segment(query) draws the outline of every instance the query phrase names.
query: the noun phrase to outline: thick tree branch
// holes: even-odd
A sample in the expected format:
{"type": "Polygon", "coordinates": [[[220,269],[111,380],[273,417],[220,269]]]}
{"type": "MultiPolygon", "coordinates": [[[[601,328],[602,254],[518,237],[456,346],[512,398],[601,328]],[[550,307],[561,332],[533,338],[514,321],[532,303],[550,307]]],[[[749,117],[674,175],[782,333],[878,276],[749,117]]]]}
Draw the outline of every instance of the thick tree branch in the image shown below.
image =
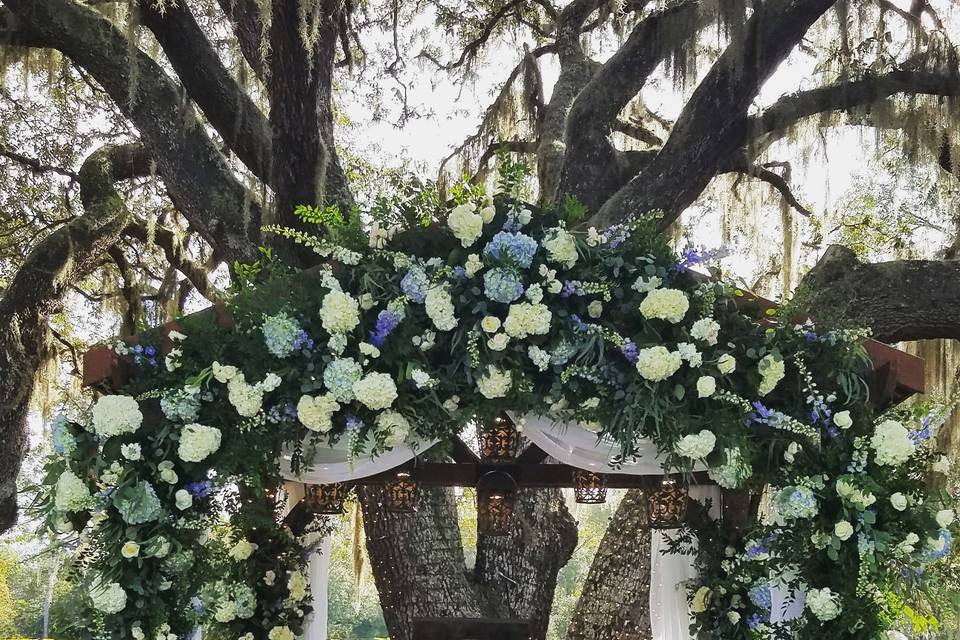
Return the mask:
{"type": "Polygon", "coordinates": [[[27,257],[0,301],[0,371],[5,372],[0,378],[0,531],[6,530],[17,521],[17,496],[16,481],[22,459],[27,447],[27,416],[34,387],[36,372],[51,353],[48,317],[58,310],[62,295],[76,279],[90,272],[118,238],[130,215],[113,185],[117,181],[136,173],[146,159],[139,145],[105,147],[93,153],[78,171],[84,213],[40,241],[27,257]]]}
{"type": "Polygon", "coordinates": [[[801,204],[792,191],[789,182],[788,174],[784,175],[779,174],[768,167],[775,166],[779,163],[757,164],[750,162],[744,154],[739,154],[729,163],[725,170],[729,172],[739,173],[760,180],[769,184],[780,193],[785,202],[791,207],[806,217],[812,217],[812,212],[801,204]]]}
{"type": "Polygon", "coordinates": [[[69,0],[3,0],[30,33],[34,33],[48,46],[56,48],[91,74],[110,95],[120,110],[137,128],[166,185],[173,202],[196,230],[228,260],[252,258],[258,245],[260,220],[260,206],[240,183],[210,139],[182,91],[150,56],[130,44],[107,19],[96,12],[69,0]],[[135,66],[137,77],[131,77],[135,66]]]}
{"type": "Polygon", "coordinates": [[[139,5],[142,23],[154,34],[188,93],[233,152],[261,180],[268,182],[270,174],[270,134],[268,122],[247,93],[236,81],[224,66],[206,35],[197,23],[186,1],[159,6],[152,0],[140,0],[139,5]]]}
{"type": "Polygon", "coordinates": [[[264,28],[260,9],[256,0],[217,0],[222,10],[233,24],[234,30],[241,52],[248,64],[259,78],[264,78],[264,65],[267,53],[263,40],[263,32],[264,28]]]}
{"type": "Polygon", "coordinates": [[[935,338],[960,339],[960,261],[903,260],[870,264],[861,262],[849,248],[834,245],[829,247],[821,259],[802,281],[796,297],[811,315],[827,322],[839,320],[871,328],[875,339],[886,342],[935,338]]]}
{"type": "Polygon", "coordinates": [[[834,0],[770,0],[758,5],[746,25],[742,43],[729,46],[706,75],[685,106],[665,145],[650,165],[605,202],[591,223],[599,227],[607,226],[630,214],[658,210],[663,210],[662,227],[669,226],[702,191],[732,153],[746,142],[749,125],[747,110],[763,84],[802,38],[812,24],[833,5],[834,0]]]}
{"type": "MultiPolygon", "coordinates": [[[[222,293],[209,282],[208,271],[205,267],[191,259],[186,247],[172,230],[158,226],[153,229],[153,242],[162,249],[168,262],[185,276],[199,293],[209,301],[216,302],[222,298],[222,293]]],[[[141,220],[132,220],[123,231],[124,235],[146,243],[150,240],[150,232],[141,220]]]]}

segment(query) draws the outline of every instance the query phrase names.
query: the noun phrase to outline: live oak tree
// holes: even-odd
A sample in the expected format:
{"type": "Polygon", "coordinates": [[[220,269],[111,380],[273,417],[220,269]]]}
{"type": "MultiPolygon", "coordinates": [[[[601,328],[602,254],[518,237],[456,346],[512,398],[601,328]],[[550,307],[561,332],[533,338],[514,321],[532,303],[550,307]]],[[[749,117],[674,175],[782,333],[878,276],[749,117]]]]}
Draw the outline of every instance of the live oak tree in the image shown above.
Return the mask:
{"type": "MultiPolygon", "coordinates": [[[[804,129],[824,132],[844,123],[894,132],[911,161],[957,174],[960,73],[951,28],[958,20],[948,0],[571,0],[518,0],[353,2],[346,0],[1,0],[0,31],[7,77],[21,82],[0,92],[0,157],[4,158],[2,233],[5,289],[0,304],[0,530],[16,521],[16,476],[26,448],[26,416],[43,363],[76,347],[63,328],[67,293],[121,310],[126,332],[181,308],[191,293],[211,301],[219,298],[215,268],[257,261],[263,223],[299,224],[292,211],[298,204],[353,206],[363,168],[373,162],[339,133],[347,100],[369,99],[399,125],[425,115],[408,90],[418,73],[466,84],[475,74],[501,74],[485,57],[487,50],[511,50],[511,65],[477,130],[440,168],[441,181],[467,168],[483,181],[498,150],[516,154],[536,169],[535,197],[544,205],[576,199],[591,213],[584,225],[607,226],[635,213],[657,210],[665,233],[707,191],[722,188],[727,178],[760,183],[781,197],[785,237],[780,276],[786,290],[796,283],[791,220],[814,215],[791,187],[789,165],[773,155],[804,129]],[[770,100],[762,92],[785,64],[807,71],[809,86],[770,100]],[[649,107],[653,93],[671,93],[675,114],[649,107]]],[[[431,490],[419,514],[404,519],[380,510],[378,490],[362,492],[368,546],[388,625],[396,638],[408,638],[413,617],[491,615],[532,619],[538,638],[545,633],[556,577],[576,543],[576,526],[557,491],[525,491],[509,539],[480,538],[474,571],[466,571],[451,493],[431,490]]],[[[800,299],[811,309],[871,327],[879,340],[959,337],[957,241],[950,242],[939,259],[865,264],[843,248],[830,249],[801,285],[800,299]]],[[[642,638],[648,631],[649,558],[644,496],[633,492],[625,499],[598,552],[568,638],[642,638]]],[[[311,257],[281,244],[285,258],[305,264],[311,257]]]]}

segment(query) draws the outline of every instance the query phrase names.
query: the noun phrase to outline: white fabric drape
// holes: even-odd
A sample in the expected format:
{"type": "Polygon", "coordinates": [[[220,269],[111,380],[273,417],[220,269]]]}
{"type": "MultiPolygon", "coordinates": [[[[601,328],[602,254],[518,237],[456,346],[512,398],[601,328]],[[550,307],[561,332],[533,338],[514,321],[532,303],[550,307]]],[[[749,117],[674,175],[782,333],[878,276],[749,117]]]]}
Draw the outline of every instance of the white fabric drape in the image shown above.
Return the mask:
{"type": "MultiPolygon", "coordinates": [[[[690,640],[689,626],[691,621],[688,605],[686,586],[685,582],[696,577],[693,554],[662,554],[670,546],[669,541],[678,533],[677,529],[653,530],[651,537],[651,561],[650,594],[651,628],[653,640],[690,640]]],[[[714,519],[720,516],[720,488],[712,485],[696,485],[689,488],[689,494],[691,499],[704,503],[709,499],[711,503],[710,514],[714,519]]]]}
{"type": "Polygon", "coordinates": [[[353,462],[349,458],[349,443],[347,438],[342,438],[332,447],[325,444],[317,445],[314,457],[306,466],[311,468],[296,475],[291,468],[291,452],[286,450],[281,458],[281,474],[285,479],[308,484],[327,484],[359,479],[383,472],[403,464],[435,444],[438,440],[423,440],[417,439],[394,448],[371,459],[368,451],[361,452],[353,462]]]}

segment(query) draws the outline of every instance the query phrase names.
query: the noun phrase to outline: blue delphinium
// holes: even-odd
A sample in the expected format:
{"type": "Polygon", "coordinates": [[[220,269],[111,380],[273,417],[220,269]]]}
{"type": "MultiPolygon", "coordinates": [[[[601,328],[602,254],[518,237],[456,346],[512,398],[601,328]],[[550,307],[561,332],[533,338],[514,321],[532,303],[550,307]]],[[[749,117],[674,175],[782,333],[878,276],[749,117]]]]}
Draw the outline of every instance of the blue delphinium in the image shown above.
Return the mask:
{"type": "Polygon", "coordinates": [[[631,339],[627,339],[620,347],[621,352],[630,364],[636,364],[639,357],[639,350],[636,344],[631,339]]]}
{"type": "Polygon", "coordinates": [[[531,237],[521,233],[511,233],[504,230],[495,235],[485,247],[484,254],[495,259],[507,259],[520,268],[529,268],[538,248],[537,242],[531,237]]]}
{"type": "Polygon", "coordinates": [[[751,588],[748,593],[748,597],[753,604],[760,609],[768,613],[772,610],[772,595],[769,581],[757,581],[751,588]]]}
{"type": "Polygon", "coordinates": [[[184,488],[196,499],[204,499],[211,495],[213,488],[212,482],[208,480],[204,480],[186,484],[184,488]]]}
{"type": "Polygon", "coordinates": [[[297,335],[293,345],[293,351],[312,351],[315,345],[315,341],[306,330],[301,329],[297,335]]]}
{"type": "Polygon", "coordinates": [[[370,332],[370,343],[379,348],[383,347],[387,338],[394,329],[398,326],[402,319],[402,316],[388,309],[386,309],[379,312],[376,325],[375,330],[370,332]]]}
{"type": "Polygon", "coordinates": [[[496,302],[507,304],[513,302],[523,295],[525,289],[522,281],[518,274],[509,268],[496,267],[487,272],[484,277],[484,291],[487,298],[496,302]]]}
{"type": "Polygon", "coordinates": [[[273,355],[281,358],[290,355],[299,336],[301,329],[298,323],[283,311],[275,315],[265,318],[261,328],[268,351],[273,355]]]}
{"type": "Polygon", "coordinates": [[[400,286],[405,295],[411,300],[416,303],[423,303],[429,286],[429,280],[424,270],[417,266],[413,266],[407,272],[401,280],[400,286]]]}

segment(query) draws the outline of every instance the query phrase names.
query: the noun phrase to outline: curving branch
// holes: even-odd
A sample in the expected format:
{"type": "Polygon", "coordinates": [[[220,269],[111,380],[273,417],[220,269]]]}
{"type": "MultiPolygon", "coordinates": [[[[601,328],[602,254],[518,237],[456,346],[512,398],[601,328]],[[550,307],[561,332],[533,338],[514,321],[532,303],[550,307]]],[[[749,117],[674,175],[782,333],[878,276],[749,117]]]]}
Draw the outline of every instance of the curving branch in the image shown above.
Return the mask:
{"type": "MultiPolygon", "coordinates": [[[[176,234],[168,228],[158,226],[153,229],[153,241],[163,252],[168,262],[185,276],[193,286],[203,297],[212,302],[216,302],[222,299],[223,295],[209,280],[208,269],[190,258],[187,248],[176,234]]],[[[124,229],[123,235],[136,239],[146,244],[150,239],[150,233],[143,221],[139,220],[132,220],[124,229]]]]}
{"type": "Polygon", "coordinates": [[[149,161],[139,145],[105,146],[85,159],[78,176],[84,213],[42,239],[26,258],[0,301],[0,371],[5,372],[0,378],[0,532],[9,528],[16,522],[18,506],[16,480],[27,445],[27,416],[34,388],[36,372],[51,354],[48,318],[59,310],[62,296],[71,284],[97,267],[103,255],[118,239],[129,218],[129,213],[114,186],[115,182],[140,174],[149,161]]]}
{"type": "Polygon", "coordinates": [[[457,60],[445,64],[440,62],[437,58],[425,50],[418,54],[417,58],[425,59],[431,62],[440,70],[449,71],[456,69],[473,60],[487,42],[497,26],[511,14],[517,12],[527,4],[527,0],[511,0],[494,12],[484,24],[477,36],[466,44],[457,60]]]}
{"type": "Polygon", "coordinates": [[[256,0],[217,0],[220,7],[232,24],[241,52],[248,64],[257,76],[262,79],[265,75],[264,62],[268,53],[263,38],[264,26],[259,6],[256,0]]]}
{"type": "Polygon", "coordinates": [[[803,216],[809,217],[813,215],[811,211],[802,205],[793,193],[789,183],[789,164],[773,162],[761,164],[756,164],[749,161],[745,155],[741,154],[734,157],[724,171],[737,173],[760,180],[767,183],[779,192],[784,201],[803,216]],[[771,170],[770,166],[783,166],[786,170],[783,175],[771,170]]]}
{"type": "Polygon", "coordinates": [[[229,261],[252,259],[258,246],[261,210],[254,197],[244,188],[206,132],[182,90],[149,55],[133,46],[107,19],[95,11],[70,0],[3,0],[3,4],[16,16],[18,32],[25,33],[38,44],[59,50],[89,73],[106,90],[122,113],[136,126],[168,189],[171,199],[195,229],[229,261]],[[137,81],[131,76],[134,67],[137,81]]]}
{"type": "Polygon", "coordinates": [[[151,0],[140,0],[138,5],[142,23],[154,34],[188,93],[229,147],[246,166],[260,179],[269,183],[270,171],[270,136],[269,123],[248,94],[237,82],[224,66],[209,40],[195,19],[186,1],[160,5],[151,0]]]}
{"type": "Polygon", "coordinates": [[[667,141],[656,157],[642,173],[634,177],[603,204],[591,223],[603,228],[633,213],[659,210],[664,212],[661,224],[665,229],[694,201],[731,155],[746,142],[749,129],[747,110],[763,84],[799,42],[810,27],[834,4],[834,0],[771,0],[756,7],[745,27],[742,42],[727,47],[693,93],[680,115],[667,141]]]}

